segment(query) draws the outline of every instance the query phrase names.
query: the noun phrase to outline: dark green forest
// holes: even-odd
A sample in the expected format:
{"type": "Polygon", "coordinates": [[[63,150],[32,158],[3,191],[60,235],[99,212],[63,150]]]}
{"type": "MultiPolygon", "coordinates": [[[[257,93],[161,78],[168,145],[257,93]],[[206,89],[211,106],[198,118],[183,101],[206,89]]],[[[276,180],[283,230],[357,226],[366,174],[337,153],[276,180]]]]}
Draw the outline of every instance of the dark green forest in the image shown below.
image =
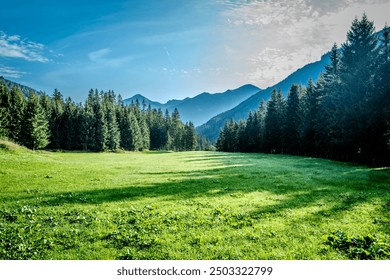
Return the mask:
{"type": "Polygon", "coordinates": [[[306,86],[292,84],[286,100],[281,91],[274,90],[270,98],[266,103],[262,101],[258,109],[250,114],[246,121],[237,122],[233,120],[226,122],[224,127],[221,131],[217,143],[217,149],[221,151],[238,152],[252,152],[275,153],[320,157],[367,164],[372,165],[390,165],[390,145],[390,28],[386,25],[381,33],[376,33],[374,25],[364,13],[361,19],[356,18],[347,34],[347,41],[339,48],[335,43],[331,50],[331,60],[315,83],[311,79],[306,86]]]}
{"type": "Polygon", "coordinates": [[[27,97],[22,92],[21,88],[15,85],[10,89],[0,80],[0,138],[8,138],[31,149],[39,149],[44,148],[69,150],[100,151],[114,151],[119,149],[135,151],[152,149],[156,150],[161,149],[178,151],[193,150],[197,147],[197,139],[194,125],[190,122],[184,124],[181,120],[177,109],[172,114],[144,106],[138,102],[125,106],[121,97],[116,95],[113,91],[103,92],[90,90],[87,100],[84,104],[74,102],[69,98],[65,99],[59,91],[55,90],[51,97],[45,94],[38,94],[31,90],[27,97]]]}

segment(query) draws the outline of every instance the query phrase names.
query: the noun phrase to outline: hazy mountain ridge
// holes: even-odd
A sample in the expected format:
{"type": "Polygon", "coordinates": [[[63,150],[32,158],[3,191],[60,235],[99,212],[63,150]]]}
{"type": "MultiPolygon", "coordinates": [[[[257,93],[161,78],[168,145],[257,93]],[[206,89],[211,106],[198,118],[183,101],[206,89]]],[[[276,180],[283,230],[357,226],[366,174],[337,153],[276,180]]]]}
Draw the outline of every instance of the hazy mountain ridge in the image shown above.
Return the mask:
{"type": "Polygon", "coordinates": [[[201,125],[217,114],[233,108],[246,99],[260,91],[260,89],[253,85],[248,84],[233,90],[228,90],[222,93],[216,93],[212,94],[207,92],[204,92],[191,98],[186,98],[182,100],[171,100],[164,104],[151,100],[143,96],[138,94],[130,98],[124,100],[125,104],[130,104],[138,99],[138,102],[142,105],[143,101],[148,107],[149,103],[152,108],[160,108],[165,111],[167,108],[171,113],[176,108],[178,109],[182,120],[186,122],[191,121],[196,125],[201,125]]]}
{"type": "Polygon", "coordinates": [[[235,107],[227,111],[221,113],[212,118],[204,124],[198,127],[197,128],[197,132],[205,136],[214,142],[218,137],[220,128],[222,128],[227,120],[233,119],[236,121],[242,120],[247,118],[250,111],[255,111],[258,107],[261,101],[262,100],[267,101],[274,89],[281,89],[284,95],[286,96],[292,84],[300,84],[306,86],[311,77],[315,82],[330,60],[330,53],[327,54],[323,55],[319,61],[308,64],[291,74],[283,80],[275,85],[260,91],[239,104],[235,107]]]}

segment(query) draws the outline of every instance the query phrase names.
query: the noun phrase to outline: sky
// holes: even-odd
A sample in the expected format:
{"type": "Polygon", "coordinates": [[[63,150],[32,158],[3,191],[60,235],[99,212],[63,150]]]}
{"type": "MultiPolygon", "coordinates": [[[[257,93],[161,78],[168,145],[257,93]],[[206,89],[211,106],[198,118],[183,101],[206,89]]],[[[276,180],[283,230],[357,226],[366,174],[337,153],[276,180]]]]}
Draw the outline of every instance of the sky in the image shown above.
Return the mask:
{"type": "Polygon", "coordinates": [[[111,90],[125,98],[140,94],[156,101],[165,102],[171,99],[181,99],[194,96],[203,92],[223,92],[249,83],[264,88],[275,84],[308,63],[316,61],[331,48],[335,41],[340,46],[346,39],[346,35],[355,17],[361,18],[364,11],[379,32],[387,22],[390,26],[390,0],[235,0],[90,0],[64,0],[10,1],[0,0],[0,76],[45,92],[50,95],[57,89],[65,96],[79,102],[84,102],[90,89],[111,90]]]}

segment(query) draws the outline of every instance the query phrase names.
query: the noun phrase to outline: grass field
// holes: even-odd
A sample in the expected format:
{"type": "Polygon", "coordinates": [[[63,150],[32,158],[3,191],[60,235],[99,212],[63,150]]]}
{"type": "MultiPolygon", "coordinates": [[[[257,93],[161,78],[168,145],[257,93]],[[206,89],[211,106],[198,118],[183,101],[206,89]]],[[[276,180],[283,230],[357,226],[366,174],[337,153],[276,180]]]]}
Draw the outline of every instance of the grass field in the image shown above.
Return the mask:
{"type": "Polygon", "coordinates": [[[390,259],[390,170],[386,168],[372,168],[318,159],[276,155],[199,152],[166,153],[162,152],[122,153],[32,152],[3,142],[0,146],[0,259],[390,259]]]}

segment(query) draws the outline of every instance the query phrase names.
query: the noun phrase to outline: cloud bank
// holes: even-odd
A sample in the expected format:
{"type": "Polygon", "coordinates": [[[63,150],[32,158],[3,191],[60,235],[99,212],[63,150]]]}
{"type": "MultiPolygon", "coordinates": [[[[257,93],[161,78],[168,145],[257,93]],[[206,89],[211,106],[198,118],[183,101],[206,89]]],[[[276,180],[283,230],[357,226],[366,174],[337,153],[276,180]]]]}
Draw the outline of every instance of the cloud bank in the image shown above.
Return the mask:
{"type": "Polygon", "coordinates": [[[40,62],[44,63],[50,61],[42,54],[45,48],[43,44],[38,43],[30,41],[23,39],[18,35],[13,35],[9,36],[1,30],[0,33],[0,57],[13,58],[17,58],[32,62],[40,62]]]}
{"type": "Polygon", "coordinates": [[[330,50],[334,42],[340,44],[346,40],[346,33],[349,29],[352,21],[356,17],[360,18],[365,11],[370,20],[374,20],[377,29],[381,29],[389,18],[390,0],[332,0],[328,1],[310,0],[299,0],[295,1],[283,0],[270,1],[266,0],[251,1],[247,0],[225,0],[224,2],[227,8],[222,14],[226,24],[225,37],[231,52],[235,51],[237,56],[236,60],[247,64],[247,68],[242,70],[242,76],[248,76],[250,82],[263,87],[271,86],[306,64],[320,59],[321,55],[330,50]],[[247,43],[243,47],[242,42],[247,43]]]}

